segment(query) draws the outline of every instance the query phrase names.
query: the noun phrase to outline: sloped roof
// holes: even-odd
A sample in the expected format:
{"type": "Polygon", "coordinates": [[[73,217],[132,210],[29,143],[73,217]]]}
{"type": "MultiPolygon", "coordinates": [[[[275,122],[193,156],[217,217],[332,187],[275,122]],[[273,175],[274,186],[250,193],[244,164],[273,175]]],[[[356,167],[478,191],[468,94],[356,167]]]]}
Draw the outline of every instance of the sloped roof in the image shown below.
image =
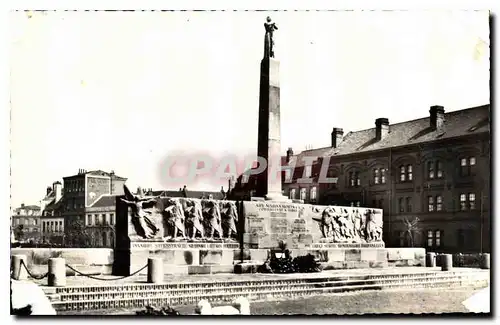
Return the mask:
{"type": "Polygon", "coordinates": [[[430,127],[430,117],[427,117],[389,125],[389,133],[381,140],[377,141],[375,135],[376,127],[364,130],[347,133],[342,140],[337,148],[329,147],[307,150],[291,157],[290,164],[295,163],[296,167],[304,166],[304,162],[302,158],[307,156],[322,157],[329,157],[346,155],[414,144],[430,142],[438,140],[486,132],[490,132],[490,113],[489,115],[490,104],[476,107],[445,113],[445,126],[441,129],[435,130],[430,127]]]}
{"type": "Polygon", "coordinates": [[[26,206],[21,206],[15,209],[18,210],[22,209],[31,210],[40,210],[40,206],[34,205],[24,205],[26,206]]]}
{"type": "Polygon", "coordinates": [[[121,177],[115,174],[112,174],[112,173],[100,170],[95,170],[91,171],[85,171],[84,173],[70,176],[64,177],[62,178],[64,179],[71,178],[77,176],[86,175],[105,176],[110,176],[117,180],[122,180],[126,181],[127,179],[128,178],[121,177]]]}
{"type": "MultiPolygon", "coordinates": [[[[188,189],[187,192],[187,197],[190,198],[200,198],[203,196],[207,197],[210,195],[212,195],[214,199],[223,199],[223,196],[221,192],[211,191],[192,191],[188,189]]],[[[174,197],[183,197],[183,192],[182,192],[178,190],[153,190],[155,191],[150,191],[145,193],[145,195],[150,196],[174,197]]]]}
{"type": "Polygon", "coordinates": [[[116,204],[116,199],[117,195],[102,195],[101,197],[90,206],[90,208],[105,207],[115,206],[116,204]]]}
{"type": "Polygon", "coordinates": [[[55,198],[46,205],[44,211],[54,211],[61,207],[63,202],[62,198],[60,199],[56,202],[55,198]]]}
{"type": "Polygon", "coordinates": [[[55,194],[57,194],[52,190],[47,194],[46,194],[42,200],[45,201],[49,201],[55,198],[55,194]]]}

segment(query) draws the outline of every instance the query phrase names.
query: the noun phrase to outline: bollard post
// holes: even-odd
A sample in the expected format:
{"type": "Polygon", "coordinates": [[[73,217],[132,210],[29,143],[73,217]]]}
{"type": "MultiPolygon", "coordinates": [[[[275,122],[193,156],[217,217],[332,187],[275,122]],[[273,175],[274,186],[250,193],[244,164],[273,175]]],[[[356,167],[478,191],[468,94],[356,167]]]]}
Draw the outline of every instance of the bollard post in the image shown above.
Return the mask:
{"type": "Polygon", "coordinates": [[[163,259],[161,258],[149,258],[148,260],[147,277],[147,282],[150,283],[159,283],[163,282],[164,275],[163,272],[163,259]]]}
{"type": "Polygon", "coordinates": [[[480,264],[481,269],[490,269],[490,254],[488,253],[483,253],[481,257],[481,266],[480,264]]]}
{"type": "Polygon", "coordinates": [[[432,252],[428,252],[426,255],[426,266],[429,267],[436,267],[436,253],[432,252]]]}
{"type": "Polygon", "coordinates": [[[443,254],[441,257],[442,271],[450,271],[453,267],[453,258],[452,254],[443,254]]]}
{"type": "Polygon", "coordinates": [[[24,265],[27,265],[27,259],[26,255],[18,254],[20,255],[13,255],[11,260],[12,278],[16,280],[25,280],[28,278],[28,274],[26,268],[25,270],[25,266],[21,265],[21,261],[24,262],[24,265]]]}
{"type": "Polygon", "coordinates": [[[66,286],[66,267],[64,258],[50,258],[48,264],[48,286],[66,286]]]}

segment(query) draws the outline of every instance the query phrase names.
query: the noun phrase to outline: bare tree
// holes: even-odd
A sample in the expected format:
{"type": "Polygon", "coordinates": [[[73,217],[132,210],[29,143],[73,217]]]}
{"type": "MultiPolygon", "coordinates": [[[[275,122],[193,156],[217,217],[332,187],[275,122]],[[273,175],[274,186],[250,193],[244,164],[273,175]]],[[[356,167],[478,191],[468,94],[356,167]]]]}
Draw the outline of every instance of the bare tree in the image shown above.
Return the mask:
{"type": "Polygon", "coordinates": [[[409,219],[405,217],[403,222],[405,226],[405,233],[408,238],[410,242],[410,246],[414,248],[414,234],[417,234],[421,232],[421,230],[419,224],[419,219],[420,218],[416,217],[412,220],[409,219]]]}

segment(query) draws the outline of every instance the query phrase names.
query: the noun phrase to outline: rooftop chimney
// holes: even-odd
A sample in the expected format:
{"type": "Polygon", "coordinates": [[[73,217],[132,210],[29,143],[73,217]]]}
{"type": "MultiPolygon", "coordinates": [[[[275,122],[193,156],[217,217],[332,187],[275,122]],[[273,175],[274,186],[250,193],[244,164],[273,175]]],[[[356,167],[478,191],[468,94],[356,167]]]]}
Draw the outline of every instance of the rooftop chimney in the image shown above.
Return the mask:
{"type": "Polygon", "coordinates": [[[444,125],[445,121],[445,117],[444,115],[445,111],[443,106],[439,106],[435,105],[430,107],[430,127],[436,130],[437,129],[441,129],[444,125]]]}
{"type": "Polygon", "coordinates": [[[53,190],[55,194],[55,202],[57,202],[61,199],[62,195],[62,184],[58,181],[57,181],[53,183],[53,190]]]}
{"type": "Polygon", "coordinates": [[[386,118],[377,118],[375,122],[376,128],[376,138],[377,140],[381,140],[385,138],[389,132],[389,120],[386,118]]]}
{"type": "Polygon", "coordinates": [[[46,189],[46,195],[49,195],[52,190],[52,187],[50,186],[49,185],[46,189]]]}
{"type": "Polygon", "coordinates": [[[331,145],[333,148],[337,148],[342,140],[344,132],[342,128],[338,128],[334,127],[332,132],[331,135],[331,145]]]}
{"type": "Polygon", "coordinates": [[[289,148],[288,149],[286,153],[286,162],[288,163],[293,155],[293,151],[291,147],[289,148]]]}

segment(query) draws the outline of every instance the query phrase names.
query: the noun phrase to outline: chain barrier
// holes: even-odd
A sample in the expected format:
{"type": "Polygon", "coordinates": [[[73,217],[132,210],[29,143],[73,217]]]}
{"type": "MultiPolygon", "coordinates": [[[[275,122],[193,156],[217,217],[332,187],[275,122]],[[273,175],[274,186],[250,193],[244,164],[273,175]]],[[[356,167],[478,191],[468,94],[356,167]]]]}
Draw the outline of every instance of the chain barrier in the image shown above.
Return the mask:
{"type": "Polygon", "coordinates": [[[134,276],[146,268],[147,268],[148,265],[146,263],[146,265],[142,267],[142,268],[127,276],[123,276],[118,278],[112,278],[108,279],[96,277],[89,274],[82,273],[71,266],[70,265],[66,265],[67,267],[76,273],[82,276],[84,276],[92,279],[104,281],[110,281],[121,280],[130,277],[134,276]]]}
{"type": "MultiPolygon", "coordinates": [[[[138,270],[127,276],[123,276],[118,278],[110,278],[108,279],[96,277],[89,274],[82,273],[71,266],[70,265],[66,265],[67,267],[76,273],[82,276],[84,276],[92,279],[104,281],[111,281],[120,280],[137,275],[138,273],[147,268],[147,264],[138,270]]],[[[43,279],[49,275],[49,272],[39,276],[36,276],[32,274],[22,259],[20,263],[22,267],[26,270],[28,274],[32,279],[39,280],[43,279]]],[[[12,276],[11,274],[11,279],[16,279],[13,274],[12,276]]]]}
{"type": "MultiPolygon", "coordinates": [[[[21,266],[25,269],[30,277],[36,280],[40,280],[48,276],[49,272],[46,273],[42,275],[38,276],[33,275],[29,270],[27,266],[24,261],[25,260],[21,260],[20,262],[21,266]]],[[[16,279],[12,276],[11,277],[12,279],[16,279]]]]}

